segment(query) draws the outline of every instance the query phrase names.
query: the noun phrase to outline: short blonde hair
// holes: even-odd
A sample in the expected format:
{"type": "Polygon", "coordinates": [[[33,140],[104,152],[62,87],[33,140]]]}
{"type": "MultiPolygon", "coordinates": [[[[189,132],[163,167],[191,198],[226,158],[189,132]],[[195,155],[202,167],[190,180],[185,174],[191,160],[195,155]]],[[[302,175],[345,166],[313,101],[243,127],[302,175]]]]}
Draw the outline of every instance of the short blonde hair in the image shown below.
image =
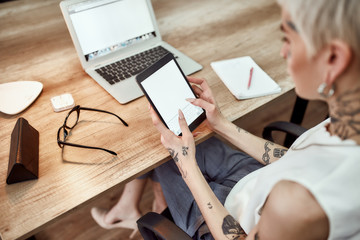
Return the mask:
{"type": "Polygon", "coordinates": [[[315,54],[322,48],[335,39],[345,41],[352,49],[357,59],[360,55],[360,0],[277,0],[280,5],[288,11],[297,30],[304,40],[307,47],[308,53],[311,57],[315,54]]]}

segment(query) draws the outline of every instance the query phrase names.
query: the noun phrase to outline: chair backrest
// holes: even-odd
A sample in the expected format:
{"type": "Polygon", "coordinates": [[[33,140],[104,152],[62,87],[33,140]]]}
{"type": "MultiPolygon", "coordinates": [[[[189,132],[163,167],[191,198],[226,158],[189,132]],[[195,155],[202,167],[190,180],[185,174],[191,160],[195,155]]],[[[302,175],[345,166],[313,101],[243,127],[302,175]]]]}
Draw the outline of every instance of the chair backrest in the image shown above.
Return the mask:
{"type": "Polygon", "coordinates": [[[144,240],[160,240],[158,239],[165,240],[193,240],[186,233],[167,218],[162,215],[153,212],[149,212],[140,218],[137,222],[139,230],[144,240]]]}
{"type": "Polygon", "coordinates": [[[307,129],[299,125],[290,122],[280,121],[276,121],[278,122],[273,122],[267,125],[264,129],[262,134],[264,139],[266,139],[273,142],[274,140],[272,136],[272,132],[274,131],[278,131],[285,132],[286,134],[291,136],[291,141],[287,140],[288,141],[285,141],[283,145],[288,148],[290,147],[293,142],[298,137],[307,130],[307,129]]]}

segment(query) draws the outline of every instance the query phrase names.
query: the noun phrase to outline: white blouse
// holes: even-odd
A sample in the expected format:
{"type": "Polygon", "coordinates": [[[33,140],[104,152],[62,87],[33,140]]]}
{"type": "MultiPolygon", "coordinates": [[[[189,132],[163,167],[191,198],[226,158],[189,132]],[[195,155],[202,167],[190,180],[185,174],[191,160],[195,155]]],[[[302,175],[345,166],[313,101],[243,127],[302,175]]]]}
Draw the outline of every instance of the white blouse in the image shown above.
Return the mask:
{"type": "Polygon", "coordinates": [[[330,223],[330,228],[329,239],[360,239],[360,146],[351,140],[342,141],[339,137],[330,135],[326,129],[326,125],[331,121],[328,119],[306,132],[297,139],[285,155],[277,161],[265,167],[251,173],[239,181],[231,191],[226,200],[225,207],[234,218],[238,220],[246,233],[250,232],[252,228],[256,225],[260,218],[259,212],[271,190],[276,183],[282,180],[288,180],[296,182],[302,185],[310,191],[326,213],[330,223]]]}

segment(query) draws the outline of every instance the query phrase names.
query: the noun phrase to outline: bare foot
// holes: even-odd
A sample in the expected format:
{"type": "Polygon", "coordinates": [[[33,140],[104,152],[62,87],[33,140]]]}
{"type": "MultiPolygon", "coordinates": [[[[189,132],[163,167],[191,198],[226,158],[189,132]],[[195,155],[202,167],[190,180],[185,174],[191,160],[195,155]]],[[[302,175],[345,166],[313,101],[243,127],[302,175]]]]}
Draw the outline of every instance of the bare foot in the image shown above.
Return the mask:
{"type": "Polygon", "coordinates": [[[128,237],[131,239],[134,237],[138,230],[136,222],[138,218],[134,219],[130,218],[121,220],[122,221],[117,221],[110,223],[106,223],[105,221],[105,217],[107,213],[108,212],[104,209],[94,207],[94,208],[91,209],[91,214],[93,218],[98,224],[100,226],[105,229],[123,228],[127,229],[131,229],[133,230],[130,236],[128,237]]]}
{"type": "Polygon", "coordinates": [[[108,212],[105,217],[105,222],[109,224],[123,220],[132,219],[136,219],[136,220],[142,216],[142,215],[139,209],[133,206],[122,206],[121,204],[117,204],[109,211],[108,212]]]}
{"type": "Polygon", "coordinates": [[[126,184],[124,188],[123,192],[119,200],[106,214],[104,219],[105,223],[110,224],[119,221],[123,221],[129,219],[137,219],[142,216],[139,208],[139,204],[146,184],[147,179],[134,179],[126,184]]]}

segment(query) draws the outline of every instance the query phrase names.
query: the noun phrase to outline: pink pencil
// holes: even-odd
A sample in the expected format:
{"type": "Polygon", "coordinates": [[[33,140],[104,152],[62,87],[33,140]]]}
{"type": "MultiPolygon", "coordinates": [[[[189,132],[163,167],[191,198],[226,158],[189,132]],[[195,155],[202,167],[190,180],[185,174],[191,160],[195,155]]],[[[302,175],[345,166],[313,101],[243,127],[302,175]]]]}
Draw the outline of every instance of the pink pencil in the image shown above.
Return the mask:
{"type": "Polygon", "coordinates": [[[253,72],[253,67],[251,67],[250,72],[249,81],[248,79],[248,84],[247,88],[249,89],[251,85],[252,78],[253,72]]]}

